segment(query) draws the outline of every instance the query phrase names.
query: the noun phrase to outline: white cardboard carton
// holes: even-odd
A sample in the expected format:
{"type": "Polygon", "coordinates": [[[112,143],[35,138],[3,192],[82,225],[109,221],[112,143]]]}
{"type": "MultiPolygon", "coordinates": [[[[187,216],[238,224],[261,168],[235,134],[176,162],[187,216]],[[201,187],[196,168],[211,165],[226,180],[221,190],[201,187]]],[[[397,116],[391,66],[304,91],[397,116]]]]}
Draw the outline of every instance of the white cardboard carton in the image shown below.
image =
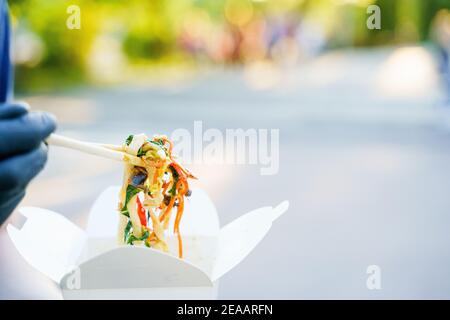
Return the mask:
{"type": "Polygon", "coordinates": [[[200,189],[195,189],[186,204],[184,215],[180,227],[183,239],[184,251],[184,259],[176,258],[177,244],[175,237],[168,238],[171,254],[140,246],[118,246],[116,240],[118,219],[117,206],[119,187],[108,187],[96,200],[91,210],[86,231],[81,229],[60,214],[44,209],[33,207],[23,207],[19,209],[20,213],[27,218],[20,230],[11,224],[7,226],[8,233],[16,248],[28,263],[51,279],[60,284],[64,299],[217,299],[217,288],[219,278],[242,261],[262,239],[269,230],[273,221],[288,209],[288,202],[284,201],[276,207],[264,207],[247,213],[220,229],[217,211],[207,194],[200,189]]]}

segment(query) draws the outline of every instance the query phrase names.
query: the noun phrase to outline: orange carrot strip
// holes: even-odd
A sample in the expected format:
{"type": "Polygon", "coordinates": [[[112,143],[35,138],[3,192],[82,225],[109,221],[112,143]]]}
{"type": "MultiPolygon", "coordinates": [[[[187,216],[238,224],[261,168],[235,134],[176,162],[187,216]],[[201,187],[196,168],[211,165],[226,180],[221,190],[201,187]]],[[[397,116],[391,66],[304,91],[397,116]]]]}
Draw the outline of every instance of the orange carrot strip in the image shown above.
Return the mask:
{"type": "Polygon", "coordinates": [[[197,179],[192,173],[183,167],[179,164],[177,162],[173,161],[171,164],[173,167],[177,172],[180,176],[186,176],[189,178],[197,179]]]}
{"type": "Polygon", "coordinates": [[[162,193],[164,196],[170,183],[168,182],[163,183],[163,187],[162,185],[163,189],[162,193]]]}
{"type": "Polygon", "coordinates": [[[172,157],[173,143],[172,141],[165,137],[162,138],[162,139],[164,142],[169,144],[169,156],[172,157]]]}
{"type": "Polygon", "coordinates": [[[182,259],[183,257],[183,250],[182,239],[180,234],[178,230],[177,235],[179,246],[179,258],[182,259]]]}
{"type": "Polygon", "coordinates": [[[184,208],[184,194],[181,194],[178,198],[178,203],[177,214],[175,219],[174,228],[174,233],[176,233],[178,238],[179,252],[179,257],[182,258],[183,249],[182,248],[182,242],[180,233],[179,229],[179,225],[183,214],[184,208]]]}
{"type": "Polygon", "coordinates": [[[165,217],[169,214],[173,207],[175,202],[176,197],[174,196],[173,196],[170,201],[169,205],[168,205],[163,213],[159,218],[160,222],[164,221],[165,217]]]}
{"type": "Polygon", "coordinates": [[[153,179],[153,183],[154,185],[157,181],[158,175],[158,171],[159,170],[155,169],[153,179]]]}

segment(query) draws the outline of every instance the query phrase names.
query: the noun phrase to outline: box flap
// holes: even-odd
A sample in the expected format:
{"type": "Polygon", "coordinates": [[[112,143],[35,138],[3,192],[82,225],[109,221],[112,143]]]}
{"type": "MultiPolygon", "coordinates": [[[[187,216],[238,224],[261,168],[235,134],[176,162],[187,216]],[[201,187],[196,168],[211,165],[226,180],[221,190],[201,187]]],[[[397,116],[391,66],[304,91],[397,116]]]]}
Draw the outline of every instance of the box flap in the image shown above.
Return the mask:
{"type": "Polygon", "coordinates": [[[58,282],[76,262],[82,251],[87,238],[85,232],[77,226],[61,215],[49,210],[33,207],[23,207],[18,210],[27,219],[21,229],[18,229],[10,223],[7,227],[7,231],[14,245],[18,251],[29,264],[53,280],[58,282]]]}
{"type": "MultiPolygon", "coordinates": [[[[180,223],[180,229],[183,235],[212,236],[217,236],[219,232],[219,221],[217,211],[213,203],[205,191],[197,188],[193,188],[191,197],[187,198],[185,202],[185,208],[183,218],[180,223]]],[[[100,238],[116,237],[119,216],[117,209],[120,186],[111,186],[104,190],[96,200],[93,205],[89,216],[87,227],[87,233],[89,237],[100,238]]],[[[172,219],[175,219],[175,214],[172,214],[172,219]]]]}
{"type": "MultiPolygon", "coordinates": [[[[218,236],[219,232],[219,221],[217,211],[212,201],[203,189],[193,188],[191,197],[186,198],[184,214],[180,224],[180,228],[183,239],[185,256],[184,261],[190,262],[205,271],[210,273],[215,256],[218,236]]],[[[110,186],[102,192],[93,205],[88,219],[87,228],[87,233],[89,237],[88,247],[82,260],[85,260],[118,247],[116,237],[119,215],[117,211],[117,205],[120,186],[110,186]]],[[[170,233],[172,229],[170,228],[167,237],[169,243],[170,253],[175,256],[178,254],[178,243],[175,236],[170,233]]],[[[175,220],[175,214],[172,214],[172,220],[175,220]]],[[[174,221],[170,221],[172,226],[174,221]]]]}
{"type": "Polygon", "coordinates": [[[187,262],[153,249],[144,247],[130,246],[121,246],[97,256],[81,264],[76,272],[68,273],[61,281],[61,287],[70,291],[70,288],[83,289],[111,289],[142,288],[165,287],[201,287],[213,285],[207,274],[193,265],[187,262]],[[75,288],[72,283],[79,283],[75,288]],[[75,281],[74,277],[79,277],[75,281]]]}
{"type": "Polygon", "coordinates": [[[118,186],[110,186],[103,191],[96,199],[91,208],[88,218],[86,231],[89,237],[100,238],[108,238],[110,237],[115,238],[117,233],[118,223],[118,203],[120,187],[118,186]]]}
{"type": "Polygon", "coordinates": [[[288,209],[289,205],[288,201],[284,201],[275,208],[269,207],[264,207],[250,212],[238,218],[227,225],[220,230],[218,242],[218,249],[211,279],[215,281],[238,264],[251,252],[267,233],[271,227],[273,221],[276,219],[288,209]]]}
{"type": "MultiPolygon", "coordinates": [[[[180,223],[180,230],[183,236],[188,236],[215,237],[219,236],[220,226],[218,213],[214,204],[205,190],[198,188],[192,188],[192,194],[190,197],[186,198],[183,218],[180,223]]],[[[172,214],[172,219],[175,220],[175,214],[172,214]]],[[[173,226],[173,220],[171,224],[173,226]]]]}

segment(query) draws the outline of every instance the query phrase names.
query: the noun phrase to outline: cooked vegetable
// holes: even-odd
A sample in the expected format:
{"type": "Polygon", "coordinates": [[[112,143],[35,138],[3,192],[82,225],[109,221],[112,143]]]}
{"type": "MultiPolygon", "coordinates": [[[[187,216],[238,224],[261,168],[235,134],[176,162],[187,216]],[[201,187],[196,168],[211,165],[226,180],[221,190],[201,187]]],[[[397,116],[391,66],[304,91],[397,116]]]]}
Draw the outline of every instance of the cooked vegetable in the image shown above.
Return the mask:
{"type": "Polygon", "coordinates": [[[142,205],[140,200],[138,196],[136,199],[137,203],[137,209],[138,215],[142,226],[143,225],[147,225],[147,222],[146,211],[142,205]]]}
{"type": "Polygon", "coordinates": [[[140,192],[140,189],[137,188],[130,184],[128,185],[127,186],[126,193],[126,197],[121,210],[120,212],[124,215],[128,217],[130,217],[127,205],[131,199],[133,197],[140,192]]]}
{"type": "Polygon", "coordinates": [[[133,245],[139,243],[168,252],[168,246],[165,239],[165,234],[168,229],[172,212],[176,206],[176,214],[174,222],[173,231],[178,240],[178,257],[183,258],[182,238],[180,232],[180,223],[184,209],[184,197],[191,194],[188,183],[188,178],[196,178],[187,170],[175,161],[172,153],[173,144],[166,136],[156,136],[150,139],[143,134],[130,135],[126,140],[123,146],[123,151],[141,158],[146,166],[140,167],[127,163],[125,167],[123,184],[120,194],[119,208],[122,216],[118,239],[121,243],[133,245]]]}

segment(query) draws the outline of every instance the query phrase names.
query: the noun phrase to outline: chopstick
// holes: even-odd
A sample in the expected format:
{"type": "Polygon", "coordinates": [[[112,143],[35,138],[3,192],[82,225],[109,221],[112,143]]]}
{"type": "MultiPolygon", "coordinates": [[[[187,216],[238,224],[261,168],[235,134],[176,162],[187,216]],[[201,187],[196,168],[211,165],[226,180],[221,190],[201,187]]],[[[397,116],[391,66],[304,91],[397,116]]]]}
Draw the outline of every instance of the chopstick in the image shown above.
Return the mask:
{"type": "Polygon", "coordinates": [[[122,147],[120,146],[108,144],[102,144],[87,142],[82,141],[70,138],[55,134],[51,134],[46,140],[49,145],[53,145],[76,150],[89,154],[98,156],[114,160],[119,161],[127,162],[136,166],[144,166],[144,163],[142,159],[136,156],[127,153],[122,151],[122,147]]]}

